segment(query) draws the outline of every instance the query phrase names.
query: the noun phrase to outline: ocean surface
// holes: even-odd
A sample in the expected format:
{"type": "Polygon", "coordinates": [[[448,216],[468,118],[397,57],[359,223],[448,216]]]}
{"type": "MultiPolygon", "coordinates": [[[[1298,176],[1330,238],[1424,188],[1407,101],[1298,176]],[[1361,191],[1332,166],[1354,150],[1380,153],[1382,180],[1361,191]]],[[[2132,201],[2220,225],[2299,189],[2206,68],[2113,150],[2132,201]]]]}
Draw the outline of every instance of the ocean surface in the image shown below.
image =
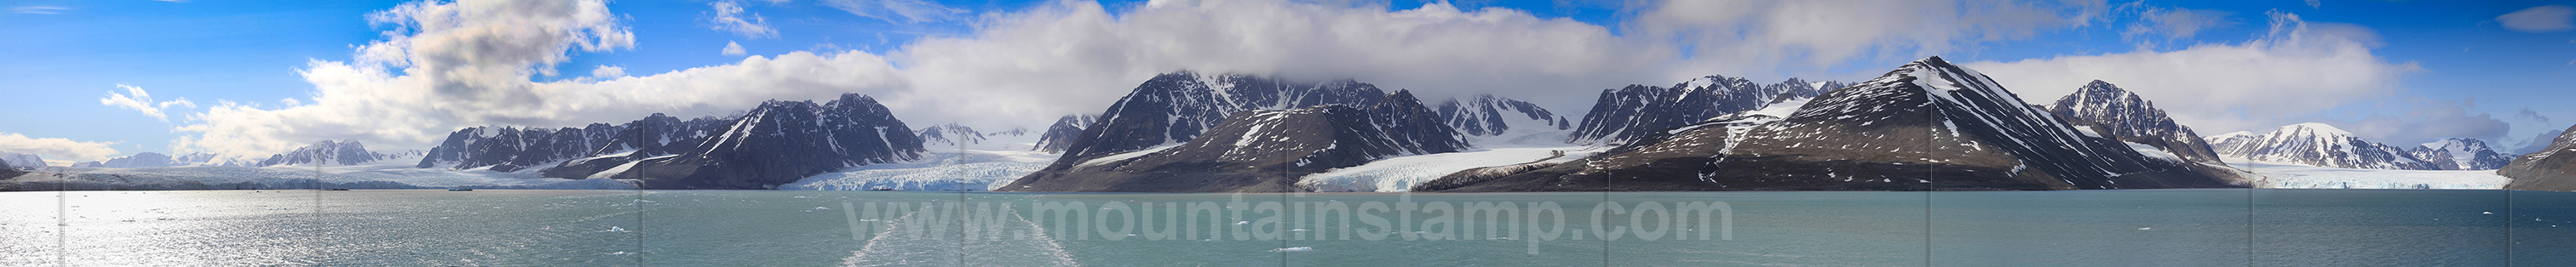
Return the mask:
{"type": "Polygon", "coordinates": [[[386,266],[1221,266],[1735,266],[2553,266],[2576,262],[2576,193],[2485,190],[2319,190],[2211,189],[2009,192],[1750,192],[1359,194],[1077,194],[835,191],[427,190],[98,191],[0,192],[0,266],[230,266],[261,265],[386,266]]]}

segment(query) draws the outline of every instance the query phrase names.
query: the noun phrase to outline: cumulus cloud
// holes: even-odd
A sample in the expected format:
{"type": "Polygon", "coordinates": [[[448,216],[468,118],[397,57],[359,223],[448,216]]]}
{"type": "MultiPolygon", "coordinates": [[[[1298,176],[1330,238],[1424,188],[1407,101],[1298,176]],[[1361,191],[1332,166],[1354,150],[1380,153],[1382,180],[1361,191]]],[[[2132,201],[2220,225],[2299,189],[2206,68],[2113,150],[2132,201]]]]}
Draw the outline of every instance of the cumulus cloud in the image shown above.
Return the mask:
{"type": "Polygon", "coordinates": [[[55,6],[21,6],[10,9],[14,12],[22,14],[58,14],[71,8],[55,6]]]}
{"type": "Polygon", "coordinates": [[[2368,29],[2353,25],[2306,22],[2293,13],[2271,12],[2269,30],[2253,40],[2232,44],[2204,44],[2174,51],[2142,51],[2093,55],[2078,55],[2007,62],[1974,62],[1965,64],[1986,73],[2030,102],[2052,101],[2074,91],[2087,82],[2097,79],[2113,83],[2153,100],[2178,121],[2206,133],[2267,130],[2280,125],[2301,122],[2292,118],[2343,105],[2347,102],[2381,97],[2394,92],[2400,75],[2421,70],[2415,63],[2392,63],[2373,53],[2378,37],[2368,29]]]}
{"type": "Polygon", "coordinates": [[[2564,5],[2545,5],[2525,9],[2498,16],[2494,19],[2507,29],[2525,32],[2555,32],[2576,29],[2576,8],[2564,5]]]}
{"type": "Polygon", "coordinates": [[[117,86],[126,90],[128,94],[121,94],[111,91],[109,95],[99,100],[102,105],[117,107],[125,109],[138,111],[147,116],[163,121],[168,121],[163,110],[173,105],[196,109],[197,105],[183,97],[172,101],[156,102],[143,88],[121,84],[117,86]]]}
{"type": "Polygon", "coordinates": [[[717,1],[710,4],[715,14],[710,20],[713,24],[713,29],[730,32],[749,38],[776,37],[776,29],[768,25],[765,18],[756,13],[751,13],[746,17],[745,12],[739,1],[717,1]]]}
{"type": "Polygon", "coordinates": [[[726,55],[743,55],[748,54],[746,50],[736,42],[729,41],[727,45],[722,49],[721,54],[726,55]]]}
{"type": "Polygon", "coordinates": [[[891,22],[904,23],[914,23],[944,21],[966,12],[965,10],[943,6],[937,3],[923,0],[823,0],[823,4],[857,15],[891,22]]]}
{"type": "Polygon", "coordinates": [[[2087,25],[2107,8],[2098,2],[2031,2],[2004,0],[1927,0],[1923,1],[1666,1],[1636,16],[1630,32],[1645,38],[1679,40],[1689,49],[1690,64],[1681,65],[1682,75],[1693,76],[1720,73],[1760,74],[1786,62],[1823,67],[1870,54],[1882,59],[1909,60],[1953,51],[1976,43],[2026,38],[2040,31],[2087,25]]]}
{"type": "Polygon", "coordinates": [[[616,78],[626,76],[623,68],[615,66],[603,66],[595,67],[591,74],[593,77],[600,78],[616,78]]]}
{"type": "Polygon", "coordinates": [[[2509,124],[2486,113],[2471,114],[2465,101],[2458,102],[2409,97],[2407,101],[2410,106],[2408,112],[2398,116],[2374,115],[2357,120],[2324,120],[2368,140],[2399,145],[2424,143],[2444,138],[2475,138],[2483,140],[2500,141],[2510,128],[2509,124]]]}
{"type": "Polygon", "coordinates": [[[32,138],[16,133],[0,132],[0,151],[5,151],[17,153],[37,154],[50,159],[86,161],[105,160],[108,156],[120,153],[111,147],[118,142],[83,142],[62,138],[32,138]]]}

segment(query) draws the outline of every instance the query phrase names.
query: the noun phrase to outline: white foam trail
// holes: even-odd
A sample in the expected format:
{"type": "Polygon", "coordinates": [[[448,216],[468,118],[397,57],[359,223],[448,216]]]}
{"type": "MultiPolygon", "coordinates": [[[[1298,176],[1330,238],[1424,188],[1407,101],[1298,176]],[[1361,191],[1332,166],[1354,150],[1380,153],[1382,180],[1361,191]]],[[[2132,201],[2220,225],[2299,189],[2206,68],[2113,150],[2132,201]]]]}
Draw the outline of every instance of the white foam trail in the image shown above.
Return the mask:
{"type": "Polygon", "coordinates": [[[1014,212],[1002,212],[996,217],[1007,217],[999,226],[1003,229],[979,229],[987,237],[999,236],[1001,238],[960,240],[963,232],[954,220],[961,219],[954,214],[943,216],[932,214],[929,206],[885,222],[890,226],[877,234],[862,248],[844,261],[846,266],[1081,266],[1042,228],[1014,212]],[[906,227],[922,227],[924,236],[902,236],[912,230],[906,227]],[[949,224],[925,227],[919,226],[925,224],[949,224]],[[1013,234],[1004,237],[1001,233],[1013,234]]]}

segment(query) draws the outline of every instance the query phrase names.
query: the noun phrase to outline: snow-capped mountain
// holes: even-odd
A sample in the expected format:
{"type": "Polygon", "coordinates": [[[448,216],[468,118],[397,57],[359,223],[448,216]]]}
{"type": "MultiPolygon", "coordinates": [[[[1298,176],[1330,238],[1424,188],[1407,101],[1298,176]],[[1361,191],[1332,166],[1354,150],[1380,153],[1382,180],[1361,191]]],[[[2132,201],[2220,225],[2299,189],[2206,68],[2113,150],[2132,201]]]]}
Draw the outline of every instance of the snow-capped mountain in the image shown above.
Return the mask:
{"type": "Polygon", "coordinates": [[[2107,82],[2096,80],[2085,85],[2075,92],[2060,99],[2050,106],[2052,113],[2065,118],[2068,122],[2089,127],[2108,138],[2150,146],[2192,162],[2217,163],[2222,162],[2209,144],[2190,128],[2175,122],[2162,110],[2154,107],[2153,103],[2132,92],[2125,90],[2107,82]]]}
{"type": "MultiPolygon", "coordinates": [[[[705,136],[730,124],[729,120],[707,117],[685,121],[658,113],[620,125],[594,123],[582,128],[563,128],[555,129],[485,126],[462,129],[450,134],[446,141],[426,152],[415,167],[422,168],[443,167],[454,170],[485,168],[499,172],[513,172],[532,169],[547,169],[562,166],[569,160],[608,154],[668,155],[704,140],[705,136]]],[[[548,177],[581,178],[550,175],[548,177]]]]}
{"type": "MultiPolygon", "coordinates": [[[[642,180],[647,189],[770,189],[814,175],[852,167],[919,159],[925,150],[914,131],[873,98],[856,94],[844,94],[838,99],[822,104],[806,101],[769,101],[751,110],[722,131],[680,153],[625,162],[583,177],[642,180]]],[[[613,160],[600,163],[584,163],[593,166],[619,162],[613,160]]]]}
{"type": "Polygon", "coordinates": [[[1567,120],[1543,108],[1531,103],[1485,94],[1479,94],[1463,102],[1455,98],[1444,101],[1438,105],[1439,114],[1449,126],[1468,136],[1497,136],[1518,130],[1522,132],[1552,130],[1569,130],[1572,126],[1567,120]]]}
{"type": "Polygon", "coordinates": [[[2496,173],[2513,179],[2504,189],[2518,190],[2576,191],[2576,125],[2564,130],[2560,130],[2562,134],[2549,140],[2550,145],[2539,151],[2523,155],[2504,167],[2496,173]]]}
{"type": "Polygon", "coordinates": [[[2422,144],[2417,148],[2409,150],[2409,154],[2419,159],[2435,163],[2444,170],[2494,170],[2512,162],[2513,155],[2499,153],[2491,149],[2485,142],[2471,138],[2450,138],[2429,143],[2422,144]]]}
{"type": "Polygon", "coordinates": [[[1682,127],[1648,132],[1634,141],[1584,159],[1527,170],[1480,175],[1455,175],[1416,186],[1415,191],[1594,191],[1797,190],[2034,190],[2234,187],[2227,178],[2191,171],[2176,160],[2156,159],[2114,140],[2064,121],[2047,110],[2026,103],[1981,73],[1932,57],[1904,65],[1876,79],[1823,93],[1793,109],[1762,109],[1715,117],[1682,127]]]}
{"type": "Polygon", "coordinates": [[[1158,75],[1144,82],[1105,111],[1100,119],[1066,144],[1064,158],[1081,159],[1116,154],[1189,141],[1223,121],[1231,114],[1247,110],[1271,110],[1334,104],[1362,107],[1372,106],[1387,94],[1373,85],[1346,79],[1323,82],[1292,81],[1241,74],[1209,75],[1186,71],[1158,75]]]}
{"type": "Polygon", "coordinates": [[[316,163],[327,165],[355,165],[385,159],[386,155],[371,152],[365,149],[364,145],[357,141],[340,141],[324,140],[294,150],[290,152],[274,155],[253,165],[260,167],[283,165],[300,165],[316,163]]]}
{"type": "Polygon", "coordinates": [[[1781,100],[1795,98],[1812,98],[1824,92],[1843,88],[1845,84],[1838,82],[1815,83],[1793,78],[1776,84],[1760,85],[1743,78],[1712,75],[1675,84],[1669,87],[1641,85],[1632,85],[1618,89],[1603,90],[1596,103],[1573,132],[1570,143],[1585,144],[1617,144],[1658,131],[1696,123],[1716,116],[1761,109],[1781,100]]]}
{"type": "Polygon", "coordinates": [[[1050,126],[1048,130],[1042,134],[1034,149],[1034,150],[1046,153],[1061,153],[1071,146],[1073,140],[1082,136],[1084,130],[1098,121],[1098,116],[1085,114],[1066,115],[1050,126]]]}
{"type": "Polygon", "coordinates": [[[115,168],[167,167],[184,165],[173,158],[164,154],[153,152],[142,152],[134,155],[124,157],[112,158],[102,164],[106,167],[115,168]]]}
{"type": "Polygon", "coordinates": [[[916,133],[917,137],[922,141],[924,147],[958,147],[962,145],[979,144],[986,142],[986,135],[971,128],[953,123],[920,128],[916,133]]]}
{"type": "Polygon", "coordinates": [[[2539,152],[2545,150],[2554,143],[2550,142],[2555,138],[2562,135],[2568,131],[2553,129],[2534,137],[2530,144],[2522,148],[2511,151],[2509,153],[2522,154],[2526,154],[2539,152]]]}
{"type": "Polygon", "coordinates": [[[2336,168],[2411,170],[2443,170],[2443,166],[2417,158],[2402,148],[2364,140],[2350,133],[2324,123],[2303,123],[2281,127],[2267,134],[2257,135],[2241,132],[2209,137],[2205,140],[2212,145],[2220,155],[2254,160],[2336,168]]]}
{"type": "Polygon", "coordinates": [[[1271,192],[1312,191],[1295,185],[1304,175],[1363,164],[1392,156],[1454,152],[1469,148],[1462,135],[1444,123],[1439,114],[1419,102],[1409,91],[1398,91],[1364,108],[1343,104],[1332,104],[1285,110],[1251,110],[1236,112],[1202,135],[1178,145],[1093,157],[1062,157],[1048,167],[995,190],[1000,191],[1158,192],[1271,192]]]}
{"type": "Polygon", "coordinates": [[[48,166],[40,156],[33,154],[25,154],[0,151],[0,162],[5,162],[11,166],[32,168],[37,167],[44,167],[48,166]]]}

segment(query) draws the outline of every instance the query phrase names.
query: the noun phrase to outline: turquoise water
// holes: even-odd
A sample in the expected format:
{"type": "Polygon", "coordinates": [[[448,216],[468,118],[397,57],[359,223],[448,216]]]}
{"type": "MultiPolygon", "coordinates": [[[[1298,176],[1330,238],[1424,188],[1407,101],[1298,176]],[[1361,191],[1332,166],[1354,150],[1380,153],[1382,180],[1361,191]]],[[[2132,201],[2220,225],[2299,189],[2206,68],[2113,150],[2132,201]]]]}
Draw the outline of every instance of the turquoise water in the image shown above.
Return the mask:
{"type": "Polygon", "coordinates": [[[2013,192],[1749,192],[1388,194],[1082,194],[797,191],[362,190],[300,191],[0,192],[0,253],[0,266],[237,266],[241,265],[548,266],[646,265],[665,266],[1267,266],[1434,265],[1447,266],[1698,266],[1725,265],[1843,266],[2355,266],[2551,266],[2576,261],[2576,193],[2479,190],[2260,190],[2228,189],[2013,192]]]}

